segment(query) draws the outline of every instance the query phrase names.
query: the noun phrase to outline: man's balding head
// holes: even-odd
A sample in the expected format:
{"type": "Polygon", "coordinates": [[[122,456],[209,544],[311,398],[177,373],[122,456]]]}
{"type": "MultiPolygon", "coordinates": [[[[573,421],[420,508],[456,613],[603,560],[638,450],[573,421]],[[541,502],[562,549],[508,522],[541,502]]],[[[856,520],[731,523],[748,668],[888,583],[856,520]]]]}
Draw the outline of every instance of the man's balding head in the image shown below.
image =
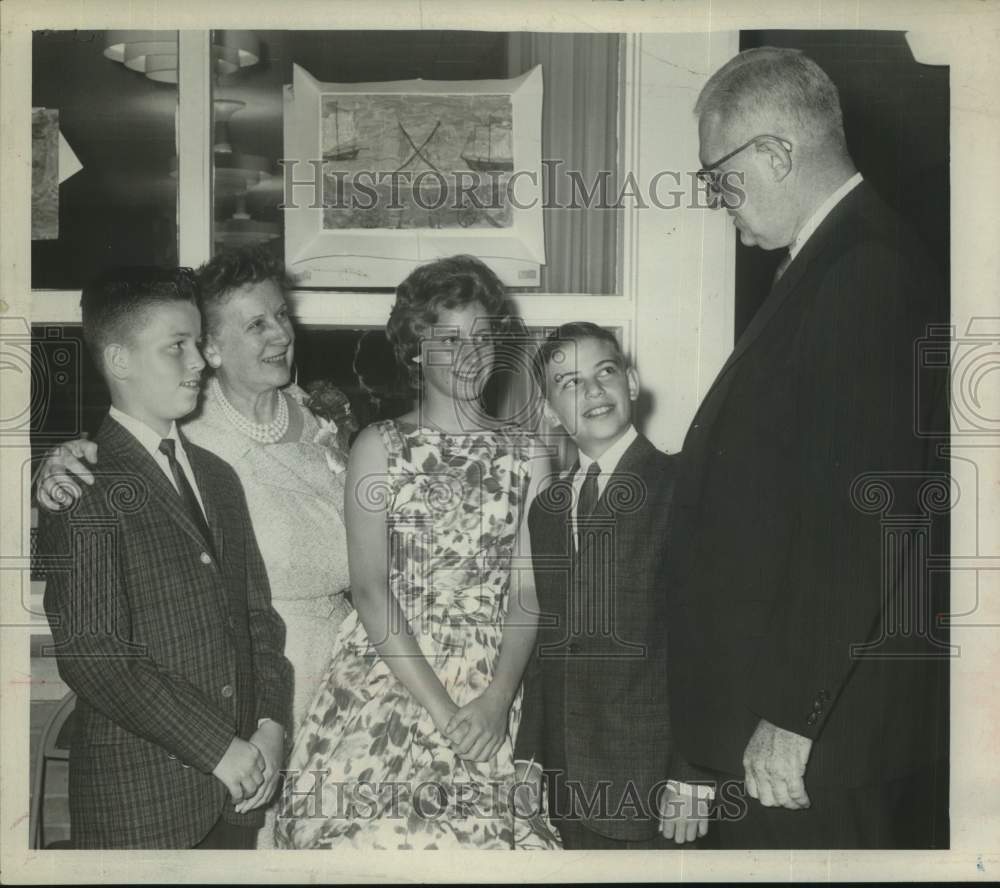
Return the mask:
{"type": "Polygon", "coordinates": [[[702,89],[695,106],[699,127],[700,158],[702,167],[741,185],[738,199],[724,201],[744,245],[772,249],[788,246],[819,205],[856,171],[847,150],[838,90],[825,72],[799,50],[764,47],[741,52],[711,76],[702,89]]]}
{"type": "Polygon", "coordinates": [[[746,138],[758,133],[769,133],[788,138],[797,145],[814,150],[847,152],[838,90],[823,69],[799,50],[763,47],[742,52],[713,74],[703,88],[695,106],[695,114],[699,117],[712,116],[734,133],[746,133],[746,138]]]}

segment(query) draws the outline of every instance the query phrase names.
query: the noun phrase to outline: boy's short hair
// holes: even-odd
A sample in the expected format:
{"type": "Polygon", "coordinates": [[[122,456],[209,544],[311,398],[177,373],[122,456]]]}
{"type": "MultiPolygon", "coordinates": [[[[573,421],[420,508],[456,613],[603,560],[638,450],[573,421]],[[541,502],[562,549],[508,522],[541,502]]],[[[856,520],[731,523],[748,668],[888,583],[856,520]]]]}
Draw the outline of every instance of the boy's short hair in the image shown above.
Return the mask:
{"type": "Polygon", "coordinates": [[[81,299],[83,338],[99,370],[105,374],[103,351],[108,344],[130,342],[136,330],[143,324],[148,310],[157,305],[176,302],[188,302],[198,307],[199,290],[194,271],[188,267],[166,268],[154,266],[116,267],[105,272],[83,288],[81,299]]]}
{"type": "Polygon", "coordinates": [[[534,356],[532,364],[533,375],[543,395],[546,391],[546,368],[558,351],[563,350],[567,342],[577,343],[585,339],[595,339],[612,346],[622,369],[626,369],[629,364],[618,340],[612,332],[591,322],[579,321],[564,324],[552,331],[542,342],[534,356]]]}

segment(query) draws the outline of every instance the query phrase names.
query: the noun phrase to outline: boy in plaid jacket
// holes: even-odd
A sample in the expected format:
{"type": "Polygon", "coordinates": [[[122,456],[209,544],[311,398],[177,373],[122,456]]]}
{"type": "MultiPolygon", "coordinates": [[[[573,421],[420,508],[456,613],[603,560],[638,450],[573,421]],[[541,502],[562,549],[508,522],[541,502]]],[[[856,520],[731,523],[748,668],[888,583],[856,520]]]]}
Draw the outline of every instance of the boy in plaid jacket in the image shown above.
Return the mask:
{"type": "Polygon", "coordinates": [[[64,558],[67,567],[48,572],[44,599],[61,676],[78,695],[70,753],[71,840],[75,848],[253,848],[265,805],[277,786],[292,695],[292,670],[283,655],[284,625],[271,606],[269,586],[237,474],[218,457],[184,440],[174,422],[196,408],[202,368],[197,286],[190,271],[148,268],[118,271],[83,290],[84,337],[110,389],[113,404],[96,437],[101,455],[94,486],[69,512],[42,515],[40,552],[64,558]]]}

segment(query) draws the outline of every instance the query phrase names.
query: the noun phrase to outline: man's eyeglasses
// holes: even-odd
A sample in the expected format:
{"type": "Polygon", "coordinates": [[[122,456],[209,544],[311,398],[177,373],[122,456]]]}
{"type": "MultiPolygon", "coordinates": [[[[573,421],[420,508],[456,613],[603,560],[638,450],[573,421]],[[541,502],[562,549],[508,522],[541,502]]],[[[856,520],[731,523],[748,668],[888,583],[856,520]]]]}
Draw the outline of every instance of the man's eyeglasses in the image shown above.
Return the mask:
{"type": "Polygon", "coordinates": [[[787,139],[773,135],[761,134],[753,137],[749,140],[721,158],[701,169],[696,174],[698,179],[705,184],[710,192],[714,194],[721,194],[720,182],[721,175],[717,168],[723,164],[762,139],[769,139],[778,142],[787,152],[791,152],[793,146],[787,139]]]}

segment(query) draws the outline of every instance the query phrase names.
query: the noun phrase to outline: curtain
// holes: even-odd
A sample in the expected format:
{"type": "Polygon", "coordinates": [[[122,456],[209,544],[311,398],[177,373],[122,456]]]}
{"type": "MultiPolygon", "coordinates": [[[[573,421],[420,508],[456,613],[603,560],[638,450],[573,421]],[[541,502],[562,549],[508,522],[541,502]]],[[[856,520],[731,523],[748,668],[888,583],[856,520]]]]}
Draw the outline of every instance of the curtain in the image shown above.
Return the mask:
{"type": "MultiPolygon", "coordinates": [[[[620,36],[615,34],[571,34],[513,33],[508,38],[508,76],[518,76],[538,64],[542,66],[544,89],[542,120],[542,158],[551,164],[561,160],[560,166],[543,166],[543,195],[553,194],[560,205],[572,204],[575,193],[569,172],[578,173],[585,189],[589,192],[605,170],[608,174],[607,204],[613,204],[617,193],[618,108],[620,36]]],[[[598,208],[562,209],[554,206],[543,210],[547,262],[540,274],[540,292],[610,294],[616,291],[617,248],[620,210],[598,208]]],[[[576,188],[577,202],[581,202],[580,188],[576,188]]]]}

